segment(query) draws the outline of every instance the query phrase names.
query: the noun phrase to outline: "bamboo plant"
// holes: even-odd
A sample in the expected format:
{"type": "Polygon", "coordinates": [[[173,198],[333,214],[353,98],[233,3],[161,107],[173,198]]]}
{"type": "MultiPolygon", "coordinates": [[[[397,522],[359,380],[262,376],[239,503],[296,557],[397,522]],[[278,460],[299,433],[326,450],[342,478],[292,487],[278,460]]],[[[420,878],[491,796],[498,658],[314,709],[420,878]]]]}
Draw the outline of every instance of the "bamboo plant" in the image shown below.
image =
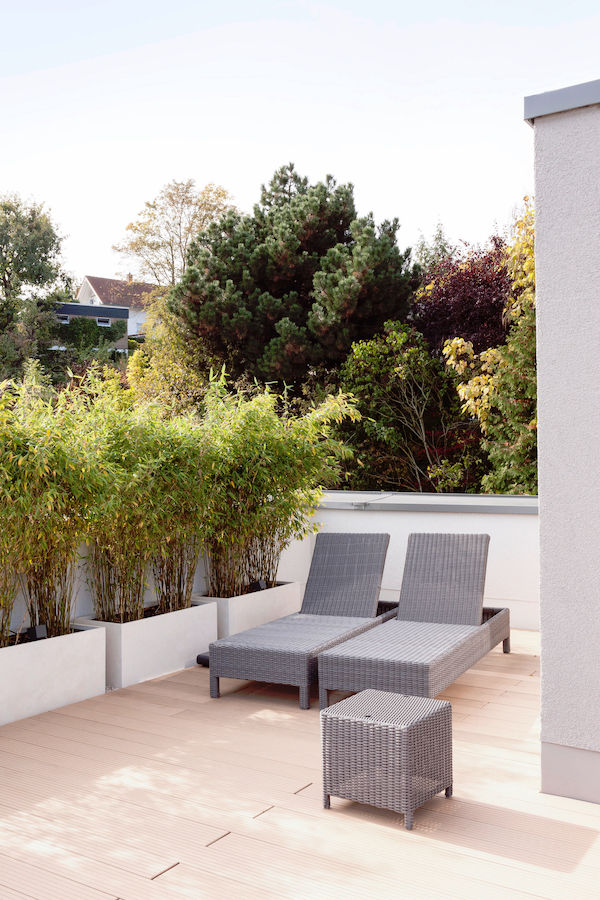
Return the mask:
{"type": "Polygon", "coordinates": [[[74,571],[78,548],[85,526],[88,509],[97,486],[98,471],[91,467],[89,449],[79,433],[77,418],[66,394],[55,394],[36,363],[29,363],[21,385],[4,384],[2,391],[0,421],[0,450],[2,474],[0,481],[0,524],[4,537],[0,553],[2,568],[0,579],[4,629],[13,603],[15,582],[7,567],[13,566],[13,573],[18,571],[31,625],[45,625],[49,638],[68,633],[72,616],[74,571]]]}
{"type": "Polygon", "coordinates": [[[88,429],[95,433],[98,457],[113,474],[113,481],[96,499],[90,518],[90,539],[89,566],[97,617],[105,621],[127,622],[141,618],[148,612],[146,601],[146,574],[151,570],[154,577],[157,613],[169,612],[189,606],[200,547],[206,480],[203,464],[203,437],[198,420],[190,416],[165,419],[160,408],[152,404],[134,405],[129,393],[121,389],[113,376],[92,371],[79,388],[88,398],[88,429]]]}
{"type": "Polygon", "coordinates": [[[169,612],[190,606],[194,580],[205,522],[207,496],[212,488],[206,469],[206,443],[204,433],[196,417],[188,416],[158,421],[155,427],[157,450],[151,472],[153,491],[152,523],[154,530],[152,568],[159,612],[169,612]]]}
{"type": "Polygon", "coordinates": [[[76,389],[80,404],[85,407],[84,426],[87,433],[93,434],[96,465],[110,472],[111,478],[95,496],[88,520],[88,572],[95,605],[95,616],[102,621],[124,623],[142,618],[144,614],[146,589],[145,574],[152,554],[147,469],[153,455],[151,422],[144,408],[132,410],[130,394],[122,389],[116,374],[91,368],[76,389]]]}
{"type": "Polygon", "coordinates": [[[206,396],[204,425],[210,456],[211,491],[207,509],[205,532],[210,596],[228,597],[247,592],[250,583],[263,579],[269,587],[274,586],[281,552],[293,538],[301,538],[316,529],[312,516],[321,495],[320,485],[326,484],[339,472],[339,460],[345,449],[332,436],[332,425],[345,417],[357,417],[352,403],[345,395],[331,396],[322,404],[301,417],[292,415],[281,398],[267,390],[251,396],[241,391],[229,392],[222,378],[213,381],[206,396]]]}

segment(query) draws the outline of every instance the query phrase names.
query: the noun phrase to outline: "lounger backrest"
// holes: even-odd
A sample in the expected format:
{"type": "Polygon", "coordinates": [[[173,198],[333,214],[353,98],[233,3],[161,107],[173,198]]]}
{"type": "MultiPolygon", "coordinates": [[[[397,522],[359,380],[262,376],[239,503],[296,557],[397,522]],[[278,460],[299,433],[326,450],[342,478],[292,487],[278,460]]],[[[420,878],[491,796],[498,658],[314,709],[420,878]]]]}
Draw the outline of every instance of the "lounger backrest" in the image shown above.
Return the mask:
{"type": "Polygon", "coordinates": [[[360,617],[372,617],[376,615],[382,576],[389,539],[389,534],[321,533],[317,536],[302,607],[300,613],[360,617]]]}
{"type": "Polygon", "coordinates": [[[477,625],[481,624],[489,538],[488,534],[435,534],[420,533],[409,535],[408,545],[398,611],[398,619],[408,621],[477,625]]]}

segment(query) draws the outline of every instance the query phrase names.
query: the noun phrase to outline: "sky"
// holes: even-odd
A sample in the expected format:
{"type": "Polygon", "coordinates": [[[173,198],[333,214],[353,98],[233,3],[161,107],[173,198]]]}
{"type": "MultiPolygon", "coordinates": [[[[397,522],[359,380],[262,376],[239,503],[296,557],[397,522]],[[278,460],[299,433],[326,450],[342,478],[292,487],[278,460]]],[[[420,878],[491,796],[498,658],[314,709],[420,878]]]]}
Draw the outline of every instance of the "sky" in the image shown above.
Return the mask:
{"type": "Polygon", "coordinates": [[[505,230],[524,195],[533,193],[533,131],[523,120],[523,96],[600,78],[600,9],[596,1],[514,0],[405,3],[401,0],[330,0],[326,2],[242,0],[159,0],[0,0],[0,194],[11,193],[45,204],[62,235],[65,268],[79,280],[84,274],[111,277],[128,272],[132,266],[110,248],[124,237],[126,226],[169,180],[193,178],[200,187],[210,182],[226,186],[240,209],[249,212],[276,168],[290,161],[313,182],[328,174],[354,185],[357,211],[400,220],[399,244],[404,248],[432,235],[439,221],[451,240],[482,243],[496,230],[505,230]]]}

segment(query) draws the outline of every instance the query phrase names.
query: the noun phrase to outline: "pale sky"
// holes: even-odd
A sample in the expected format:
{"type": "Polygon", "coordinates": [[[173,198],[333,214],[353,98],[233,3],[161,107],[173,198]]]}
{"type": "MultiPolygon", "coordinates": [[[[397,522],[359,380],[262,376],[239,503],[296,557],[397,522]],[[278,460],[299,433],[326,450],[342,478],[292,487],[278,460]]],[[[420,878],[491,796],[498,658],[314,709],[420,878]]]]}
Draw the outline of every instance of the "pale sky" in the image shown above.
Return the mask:
{"type": "Polygon", "coordinates": [[[329,173],[354,185],[359,214],[373,212],[377,220],[397,216],[400,221],[399,246],[412,246],[422,232],[429,238],[439,220],[452,240],[484,241],[496,227],[504,229],[525,194],[533,190],[533,132],[522,119],[523,96],[599,78],[600,11],[597,2],[542,0],[411,2],[384,0],[328,0],[324,2],[248,0],[170,0],[0,0],[0,193],[14,192],[45,203],[64,237],[64,264],[78,279],[85,274],[111,277],[130,268],[110,247],[124,236],[125,227],[168,180],[194,178],[199,186],[212,182],[226,186],[241,209],[249,212],[276,167],[291,161],[314,182],[329,173]]]}

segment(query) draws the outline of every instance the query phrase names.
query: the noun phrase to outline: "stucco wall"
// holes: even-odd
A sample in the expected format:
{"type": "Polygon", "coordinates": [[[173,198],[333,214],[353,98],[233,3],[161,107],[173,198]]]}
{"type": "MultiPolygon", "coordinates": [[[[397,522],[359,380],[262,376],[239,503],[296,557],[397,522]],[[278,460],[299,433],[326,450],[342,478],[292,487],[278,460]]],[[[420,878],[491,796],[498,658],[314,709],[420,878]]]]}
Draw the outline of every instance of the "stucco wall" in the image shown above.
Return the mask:
{"type": "MultiPolygon", "coordinates": [[[[397,599],[400,590],[408,535],[413,532],[487,533],[491,536],[485,594],[486,605],[508,607],[511,611],[511,627],[537,630],[539,626],[539,560],[537,503],[535,498],[501,498],[501,512],[483,512],[491,508],[490,497],[476,495],[460,498],[455,495],[394,495],[410,500],[406,509],[398,509],[393,496],[368,508],[335,508],[343,505],[343,494],[335,492],[326,496],[325,505],[320,508],[315,517],[324,531],[383,532],[390,534],[390,542],[382,583],[382,599],[397,599]]],[[[279,571],[279,579],[306,581],[315,536],[300,542],[295,542],[283,554],[279,571]]],[[[354,497],[360,505],[360,495],[355,493],[354,497]]]]}
{"type": "Polygon", "coordinates": [[[147,317],[147,311],[140,307],[130,307],[129,311],[128,326],[128,334],[131,335],[140,333],[145,325],[147,317]]]}
{"type": "Polygon", "coordinates": [[[536,214],[536,259],[538,330],[539,428],[542,676],[542,740],[546,743],[600,752],[600,481],[599,472],[600,414],[600,105],[547,115],[535,120],[536,214]]]}

